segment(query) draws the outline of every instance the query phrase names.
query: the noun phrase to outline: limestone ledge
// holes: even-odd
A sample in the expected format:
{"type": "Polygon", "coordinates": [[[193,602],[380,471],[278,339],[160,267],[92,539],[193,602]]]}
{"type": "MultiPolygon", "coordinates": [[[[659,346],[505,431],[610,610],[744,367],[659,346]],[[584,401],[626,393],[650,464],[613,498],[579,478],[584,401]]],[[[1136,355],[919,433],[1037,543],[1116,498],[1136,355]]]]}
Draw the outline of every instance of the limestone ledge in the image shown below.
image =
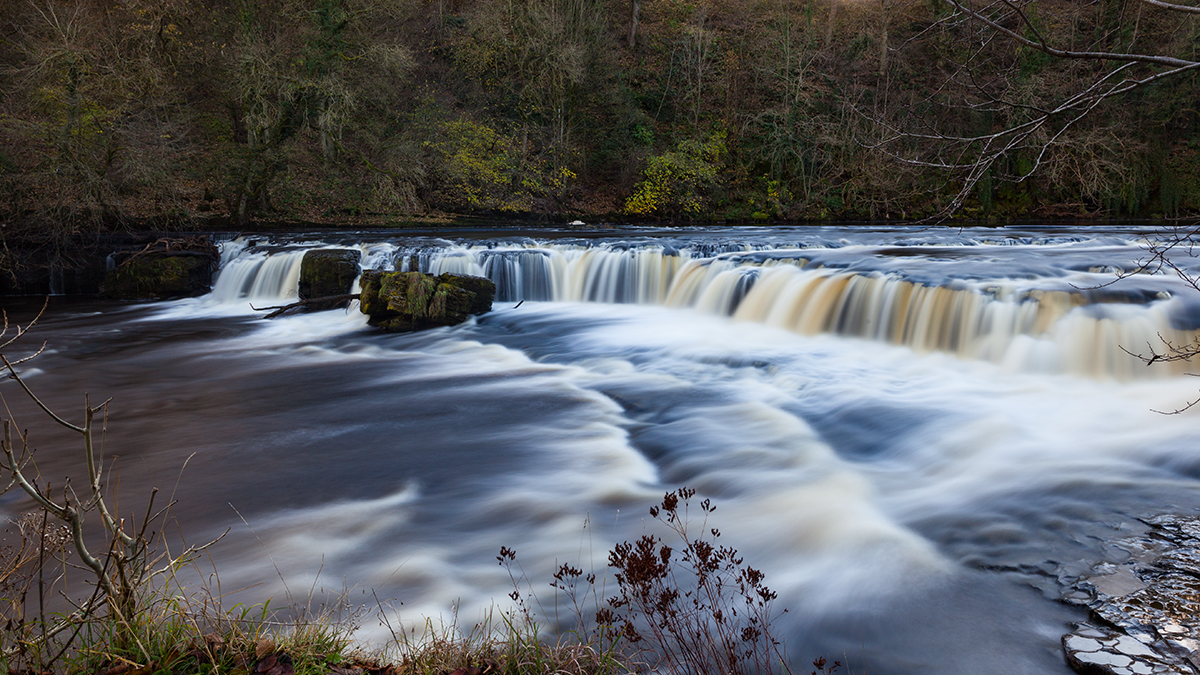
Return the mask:
{"type": "Polygon", "coordinates": [[[1192,516],[1164,515],[1143,520],[1150,529],[1144,534],[1115,541],[1111,545],[1128,553],[1128,560],[1121,564],[1099,563],[1080,575],[1060,574],[1059,578],[1067,582],[1062,601],[1089,607],[1093,621],[1078,624],[1075,630],[1063,637],[1062,643],[1068,663],[1082,675],[1200,675],[1200,518],[1192,516]]]}

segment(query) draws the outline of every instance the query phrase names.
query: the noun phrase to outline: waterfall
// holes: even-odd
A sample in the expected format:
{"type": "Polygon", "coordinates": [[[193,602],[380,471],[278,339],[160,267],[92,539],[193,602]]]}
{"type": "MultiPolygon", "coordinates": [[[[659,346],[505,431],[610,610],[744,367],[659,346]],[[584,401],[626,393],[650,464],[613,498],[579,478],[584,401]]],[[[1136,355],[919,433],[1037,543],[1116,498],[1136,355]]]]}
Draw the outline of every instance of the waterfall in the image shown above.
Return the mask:
{"type": "MultiPolygon", "coordinates": [[[[1160,343],[1160,336],[1176,344],[1187,344],[1196,334],[1173,327],[1169,300],[1143,304],[1088,303],[1084,294],[1062,291],[996,292],[996,296],[966,285],[930,286],[879,274],[866,275],[827,269],[807,271],[790,265],[762,269],[757,282],[731,314],[735,319],[775,325],[801,334],[833,333],[905,345],[921,352],[944,351],[966,358],[994,361],[1016,369],[1129,379],[1147,373],[1181,372],[1186,364],[1156,364],[1150,369],[1124,351],[1160,343]]],[[[713,279],[713,286],[734,287],[728,272],[713,279]]]]}
{"type": "Polygon", "coordinates": [[[212,300],[223,303],[240,302],[290,302],[298,300],[298,284],[302,259],[306,251],[302,249],[285,251],[272,254],[257,252],[242,254],[224,263],[218,274],[211,295],[212,300]]]}
{"type": "MultiPolygon", "coordinates": [[[[499,302],[538,301],[648,304],[692,309],[775,326],[803,335],[834,334],[901,345],[919,352],[945,352],[964,358],[991,361],[1010,369],[1126,379],[1182,371],[1187,364],[1156,364],[1149,369],[1126,352],[1169,341],[1186,345],[1197,333],[1177,328],[1171,317],[1181,306],[1164,293],[1063,290],[1059,278],[920,281],[893,271],[842,269],[813,263],[810,250],[739,246],[682,248],[653,245],[494,242],[470,246],[439,242],[425,246],[365,245],[364,266],[484,276],[496,283],[499,302]]],[[[274,302],[294,300],[304,250],[290,249],[271,254],[242,246],[223,266],[212,294],[214,300],[274,302]]]]}

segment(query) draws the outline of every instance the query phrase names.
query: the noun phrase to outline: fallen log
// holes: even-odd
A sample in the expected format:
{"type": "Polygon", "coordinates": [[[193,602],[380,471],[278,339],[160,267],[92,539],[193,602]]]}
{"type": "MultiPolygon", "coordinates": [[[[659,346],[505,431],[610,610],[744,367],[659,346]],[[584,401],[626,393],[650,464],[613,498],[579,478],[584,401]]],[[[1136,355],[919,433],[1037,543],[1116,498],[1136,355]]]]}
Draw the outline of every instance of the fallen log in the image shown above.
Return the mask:
{"type": "Polygon", "coordinates": [[[351,301],[360,299],[360,294],[345,294],[300,300],[289,305],[258,308],[250,305],[254,311],[267,311],[272,312],[263,318],[270,319],[304,311],[321,311],[343,307],[351,301]]]}

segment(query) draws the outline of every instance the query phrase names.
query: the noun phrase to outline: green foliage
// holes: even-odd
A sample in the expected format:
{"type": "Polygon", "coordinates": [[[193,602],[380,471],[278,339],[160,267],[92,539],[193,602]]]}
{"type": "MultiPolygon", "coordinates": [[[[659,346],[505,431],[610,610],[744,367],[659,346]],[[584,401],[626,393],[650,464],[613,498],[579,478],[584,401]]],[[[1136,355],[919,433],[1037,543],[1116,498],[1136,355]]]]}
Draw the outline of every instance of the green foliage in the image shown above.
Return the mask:
{"type": "Polygon", "coordinates": [[[437,123],[434,139],[427,142],[426,148],[432,157],[432,169],[439,184],[434,198],[437,203],[477,211],[522,212],[530,211],[545,203],[551,203],[568,189],[575,178],[575,173],[566,167],[556,168],[548,158],[524,158],[518,138],[501,133],[493,127],[463,118],[437,123]]]}
{"type": "Polygon", "coordinates": [[[1181,140],[1165,145],[1161,154],[1154,158],[1153,165],[1158,167],[1158,207],[1165,216],[1176,217],[1186,212],[1200,209],[1200,153],[1196,137],[1192,136],[1185,141],[1181,140]]]}
{"type": "Polygon", "coordinates": [[[690,140],[681,141],[671,150],[649,158],[643,170],[643,179],[625,203],[624,209],[627,214],[641,216],[697,216],[703,211],[708,196],[715,188],[727,155],[726,132],[721,130],[709,135],[704,141],[690,140]]]}
{"type": "Polygon", "coordinates": [[[603,0],[531,0],[515,3],[478,3],[476,13],[453,43],[452,57],[460,72],[481,85],[488,103],[521,135],[521,160],[550,161],[556,170],[569,166],[575,150],[576,136],[588,108],[593,104],[598,85],[610,75],[602,65],[611,45],[605,18],[607,9],[603,0]]]}
{"type": "Polygon", "coordinates": [[[312,77],[319,77],[335,70],[351,45],[346,38],[346,31],[350,18],[340,0],[318,0],[316,8],[312,12],[314,35],[308,39],[303,60],[306,67],[312,77]]]}
{"type": "Polygon", "coordinates": [[[477,209],[492,208],[499,210],[520,210],[521,202],[511,189],[519,162],[512,151],[510,139],[504,137],[491,127],[462,119],[445,122],[439,126],[439,139],[429,144],[449,189],[465,201],[466,205],[477,209]]]}
{"type": "Polygon", "coordinates": [[[851,60],[856,60],[873,50],[876,40],[874,36],[868,32],[859,32],[851,41],[848,47],[846,57],[851,60]]]}
{"type": "Polygon", "coordinates": [[[976,185],[976,193],[980,207],[984,213],[992,212],[995,193],[995,188],[992,174],[992,170],[988,169],[976,185]]]}
{"type": "Polygon", "coordinates": [[[631,129],[630,137],[636,145],[647,147],[652,147],[654,143],[654,134],[653,129],[643,124],[637,124],[631,129]]]}
{"type": "MultiPolygon", "coordinates": [[[[1018,59],[1018,71],[1022,77],[1030,77],[1041,73],[1053,60],[1051,56],[1042,51],[1021,45],[1017,47],[1018,59]]],[[[1044,25],[1036,6],[1025,9],[1025,15],[1031,25],[1026,27],[1025,37],[1031,40],[1037,40],[1040,33],[1044,31],[1044,25]]]]}

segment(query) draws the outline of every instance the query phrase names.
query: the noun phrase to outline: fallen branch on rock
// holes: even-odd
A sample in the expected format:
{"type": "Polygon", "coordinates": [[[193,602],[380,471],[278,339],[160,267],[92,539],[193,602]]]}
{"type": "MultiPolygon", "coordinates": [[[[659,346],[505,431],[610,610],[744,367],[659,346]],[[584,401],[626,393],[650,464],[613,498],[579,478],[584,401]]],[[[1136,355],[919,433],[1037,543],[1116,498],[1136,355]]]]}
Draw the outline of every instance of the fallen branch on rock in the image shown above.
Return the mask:
{"type": "Polygon", "coordinates": [[[351,301],[360,299],[360,294],[345,294],[300,300],[289,305],[258,308],[250,305],[254,311],[271,311],[263,318],[270,319],[305,311],[321,311],[343,307],[351,301]]]}

